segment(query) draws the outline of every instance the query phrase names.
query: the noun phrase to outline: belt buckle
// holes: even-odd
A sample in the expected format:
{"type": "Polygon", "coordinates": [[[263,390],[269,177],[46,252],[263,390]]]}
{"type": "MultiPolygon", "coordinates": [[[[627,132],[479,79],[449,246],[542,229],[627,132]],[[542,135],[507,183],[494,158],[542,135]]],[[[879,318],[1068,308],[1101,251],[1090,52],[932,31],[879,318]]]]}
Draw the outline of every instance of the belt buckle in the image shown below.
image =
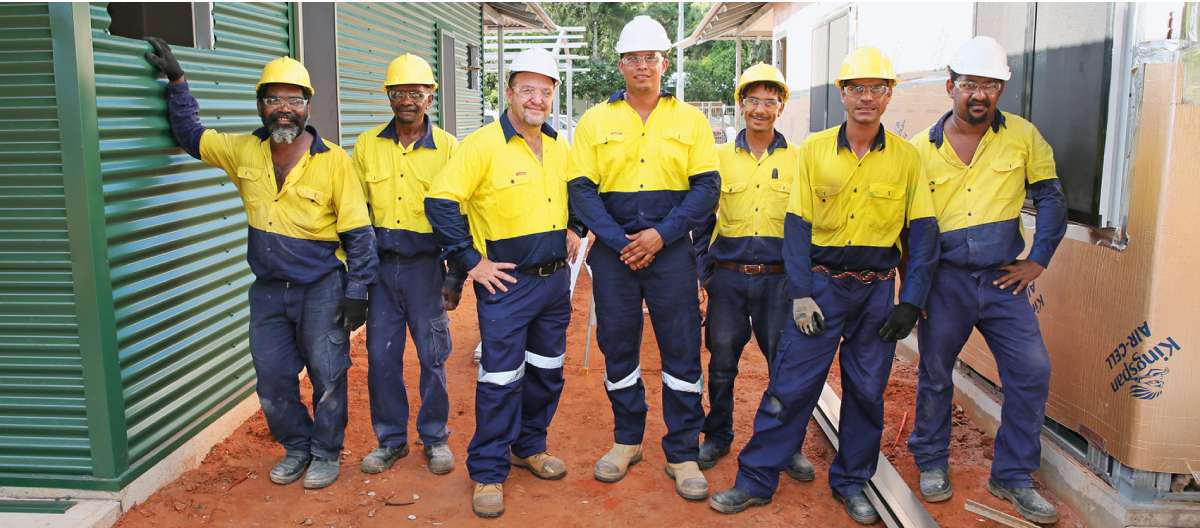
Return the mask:
{"type": "Polygon", "coordinates": [[[742,264],[742,271],[744,274],[753,275],[762,274],[766,266],[762,264],[742,264]]]}
{"type": "Polygon", "coordinates": [[[550,263],[539,266],[535,269],[536,275],[540,277],[547,277],[553,274],[554,271],[556,271],[554,263],[550,263]]]}
{"type": "Polygon", "coordinates": [[[868,270],[860,273],[860,280],[865,284],[870,284],[874,282],[879,278],[879,274],[873,270],[868,270]]]}

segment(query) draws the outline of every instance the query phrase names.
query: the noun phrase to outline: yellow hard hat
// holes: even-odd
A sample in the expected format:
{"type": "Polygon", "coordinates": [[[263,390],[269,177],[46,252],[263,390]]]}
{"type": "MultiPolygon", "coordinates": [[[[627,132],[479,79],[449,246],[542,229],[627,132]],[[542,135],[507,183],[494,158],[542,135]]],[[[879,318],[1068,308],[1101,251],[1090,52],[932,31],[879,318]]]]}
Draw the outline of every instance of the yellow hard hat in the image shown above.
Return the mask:
{"type": "Polygon", "coordinates": [[[874,78],[889,80],[894,85],[896,77],[892,62],[880,49],[871,47],[865,47],[854,50],[843,60],[836,81],[837,86],[841,87],[844,81],[853,79],[874,78]]]}
{"type": "Polygon", "coordinates": [[[744,88],[753,83],[758,82],[766,82],[774,84],[782,89],[782,100],[787,102],[789,95],[789,90],[783,73],[777,68],[771,65],[764,63],[759,63],[745,70],[740,77],[735,92],[735,99],[740,99],[744,88]]]}
{"type": "Polygon", "coordinates": [[[430,85],[435,92],[438,85],[434,78],[433,72],[428,62],[416,55],[407,53],[398,56],[390,62],[387,68],[383,87],[386,91],[388,86],[408,84],[430,85]]]}
{"type": "Polygon", "coordinates": [[[290,57],[284,56],[267,63],[264,67],[259,81],[256,86],[256,91],[266,84],[278,83],[295,85],[303,88],[307,91],[309,96],[316,95],[310,80],[309,73],[302,63],[290,57]]]}

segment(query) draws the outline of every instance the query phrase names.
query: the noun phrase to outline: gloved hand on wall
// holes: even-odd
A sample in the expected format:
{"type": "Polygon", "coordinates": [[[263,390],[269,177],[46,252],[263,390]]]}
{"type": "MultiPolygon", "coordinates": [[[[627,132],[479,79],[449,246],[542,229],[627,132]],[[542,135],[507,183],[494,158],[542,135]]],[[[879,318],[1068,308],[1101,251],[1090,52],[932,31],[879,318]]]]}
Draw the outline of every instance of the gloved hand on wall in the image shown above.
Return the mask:
{"type": "Polygon", "coordinates": [[[167,43],[161,38],[149,36],[144,39],[151,44],[152,50],[145,53],[145,57],[148,62],[164,74],[170,82],[174,82],[183,77],[184,72],[167,43]]]}

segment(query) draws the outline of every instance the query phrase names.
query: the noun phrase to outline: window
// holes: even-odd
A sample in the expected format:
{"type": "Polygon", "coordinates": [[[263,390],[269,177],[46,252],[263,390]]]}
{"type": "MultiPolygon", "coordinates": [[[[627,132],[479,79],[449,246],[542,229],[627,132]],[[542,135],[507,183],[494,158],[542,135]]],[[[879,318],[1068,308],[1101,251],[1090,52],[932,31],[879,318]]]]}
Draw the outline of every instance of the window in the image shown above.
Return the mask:
{"type": "Polygon", "coordinates": [[[816,132],[842,123],[845,118],[844,108],[834,81],[842,59],[849,53],[849,40],[848,35],[849,25],[847,12],[843,11],[826,22],[814,28],[812,35],[812,76],[810,96],[810,132],[816,132]]]}
{"type": "Polygon", "coordinates": [[[480,46],[472,44],[467,44],[467,50],[468,64],[467,69],[468,73],[467,78],[467,88],[473,90],[479,90],[482,70],[480,64],[480,46]]]}
{"type": "Polygon", "coordinates": [[[152,36],[160,37],[171,45],[209,49],[213,48],[212,15],[211,3],[205,2],[190,3],[178,2],[145,3],[140,2],[114,2],[108,4],[107,10],[111,20],[109,31],[112,35],[136,39],[152,36]]]}
{"type": "Polygon", "coordinates": [[[1065,190],[1069,220],[1099,227],[1101,220],[1101,194],[1105,171],[1105,148],[1112,70],[1114,5],[1099,3],[1035,3],[1029,4],[979,3],[976,10],[976,34],[995,37],[1010,53],[1009,62],[1013,73],[999,102],[1000,109],[1021,115],[1035,124],[1054,150],[1058,176],[1065,190]]]}

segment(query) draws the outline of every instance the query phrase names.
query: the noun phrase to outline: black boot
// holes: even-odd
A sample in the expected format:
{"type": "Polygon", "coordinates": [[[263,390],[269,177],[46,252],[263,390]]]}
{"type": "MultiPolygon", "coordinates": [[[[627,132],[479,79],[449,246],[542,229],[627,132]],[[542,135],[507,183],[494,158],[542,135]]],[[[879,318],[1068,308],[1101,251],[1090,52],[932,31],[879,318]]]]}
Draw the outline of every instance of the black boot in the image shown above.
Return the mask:
{"type": "Polygon", "coordinates": [[[747,491],[734,487],[714,494],[709,499],[709,504],[711,508],[719,512],[730,514],[740,512],[751,506],[761,506],[771,503],[771,498],[763,498],[751,496],[747,491]]]}
{"type": "Polygon", "coordinates": [[[1052,524],[1058,521],[1058,512],[1056,508],[1042,497],[1031,487],[1014,488],[1004,486],[989,478],[987,486],[989,492],[997,497],[1011,502],[1020,515],[1031,522],[1042,524],[1052,524]]]}

